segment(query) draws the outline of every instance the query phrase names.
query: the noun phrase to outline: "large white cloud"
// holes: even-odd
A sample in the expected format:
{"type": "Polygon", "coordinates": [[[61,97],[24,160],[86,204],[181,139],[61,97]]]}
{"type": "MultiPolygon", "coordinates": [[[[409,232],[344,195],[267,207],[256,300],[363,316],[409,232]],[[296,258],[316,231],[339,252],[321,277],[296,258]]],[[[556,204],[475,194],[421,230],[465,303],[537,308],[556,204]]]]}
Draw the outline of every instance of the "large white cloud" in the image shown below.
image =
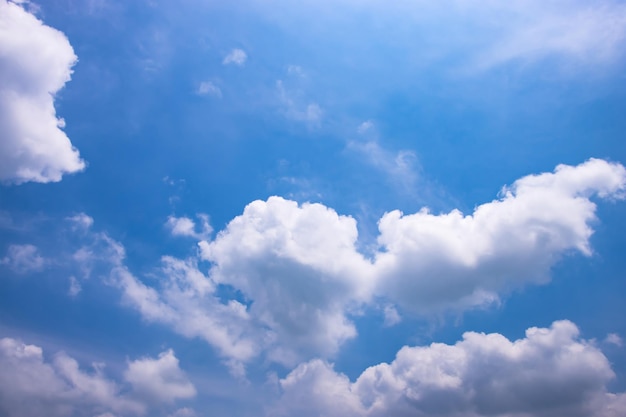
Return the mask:
{"type": "Polygon", "coordinates": [[[259,355],[288,366],[311,357],[331,358],[345,341],[356,336],[357,330],[351,319],[364,306],[383,300],[387,310],[395,312],[393,323],[400,319],[394,305],[414,314],[471,308],[497,300],[502,293],[529,284],[545,283],[549,280],[551,267],[565,254],[575,251],[590,255],[589,240],[596,207],[590,197],[621,198],[625,187],[626,171],[621,165],[593,159],[577,166],[558,166],[555,172],[525,177],[503,190],[501,198],[477,207],[472,215],[465,216],[458,211],[437,215],[423,211],[408,216],[396,211],[384,215],[379,224],[379,249],[371,259],[365,258],[356,248],[358,236],[355,220],[320,204],[299,204],[278,197],[252,202],[211,241],[200,241],[200,257],[211,263],[208,275],[200,271],[197,259],[181,260],[164,256],[161,272],[164,277],[157,288],[146,285],[120,263],[114,270],[113,282],[122,289],[125,301],[148,320],[166,324],[185,336],[202,338],[215,347],[235,370],[259,355]]]}
{"type": "Polygon", "coordinates": [[[54,96],[70,79],[71,69],[77,59],[72,48],[64,34],[44,24],[17,4],[0,0],[0,91],[0,181],[19,183],[28,181],[43,182],[60,181],[63,174],[81,171],[86,166],[63,130],[64,121],[57,118],[54,106],[54,96]]]}
{"type": "Polygon", "coordinates": [[[339,374],[327,362],[315,360],[302,364],[279,382],[284,394],[281,400],[270,415],[333,416],[349,417],[363,416],[436,416],[473,417],[484,416],[517,417],[604,417],[626,414],[625,394],[607,393],[607,385],[615,376],[606,357],[592,342],[580,339],[577,327],[569,321],[560,321],[547,328],[532,328],[527,330],[525,339],[511,341],[499,334],[465,333],[462,340],[453,345],[435,343],[425,347],[403,347],[391,364],[384,363],[368,368],[352,383],[345,375],[339,374]]]}
{"type": "Polygon", "coordinates": [[[590,255],[589,239],[593,231],[590,224],[595,218],[595,204],[589,199],[594,195],[601,197],[621,197],[626,185],[626,171],[623,166],[596,159],[592,159],[576,167],[559,165],[554,172],[524,177],[502,191],[502,198],[476,207],[472,215],[464,215],[456,210],[446,214],[435,215],[425,210],[407,216],[396,210],[385,214],[379,222],[380,235],[378,240],[384,250],[377,254],[376,263],[379,287],[378,292],[386,295],[407,309],[424,312],[445,307],[460,308],[478,305],[496,300],[499,292],[528,283],[541,283],[549,280],[550,269],[568,250],[590,255]]]}

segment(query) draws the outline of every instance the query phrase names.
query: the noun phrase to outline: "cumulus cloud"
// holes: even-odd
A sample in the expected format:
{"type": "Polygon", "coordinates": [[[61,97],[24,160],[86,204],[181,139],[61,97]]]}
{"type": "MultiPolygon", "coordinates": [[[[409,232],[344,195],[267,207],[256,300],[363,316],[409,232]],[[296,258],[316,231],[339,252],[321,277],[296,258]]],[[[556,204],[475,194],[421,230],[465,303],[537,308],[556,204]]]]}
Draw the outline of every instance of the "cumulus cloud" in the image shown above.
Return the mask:
{"type": "Polygon", "coordinates": [[[82,290],[82,287],[79,281],[74,276],[70,276],[69,281],[70,281],[70,285],[68,291],[68,295],[72,297],[76,297],[82,290]]]}
{"type": "Polygon", "coordinates": [[[205,95],[212,96],[217,98],[221,98],[222,97],[222,93],[221,89],[212,82],[208,81],[203,81],[205,82],[201,82],[197,90],[197,94],[201,95],[205,95]]]}
{"type": "Polygon", "coordinates": [[[424,210],[408,216],[396,211],[385,214],[379,222],[379,248],[369,260],[356,250],[358,235],[356,221],[320,204],[302,204],[276,197],[251,203],[212,240],[199,242],[201,259],[211,263],[208,274],[200,272],[197,259],[182,260],[164,256],[158,288],[146,285],[120,263],[114,270],[112,281],[122,290],[125,302],[139,311],[145,319],[165,324],[188,337],[200,337],[215,347],[228,362],[233,372],[241,374],[245,363],[263,353],[271,361],[292,365],[306,358],[333,356],[344,342],[356,336],[356,328],[351,318],[363,306],[383,299],[387,326],[399,321],[396,305],[406,314],[428,314],[452,309],[459,311],[497,301],[501,293],[530,284],[540,284],[549,281],[551,267],[565,254],[576,251],[590,256],[591,222],[595,221],[595,206],[590,197],[621,198],[626,184],[626,169],[620,165],[593,159],[577,166],[558,166],[554,172],[524,177],[502,191],[500,198],[477,207],[472,215],[464,215],[458,211],[436,215],[424,210]]]}
{"type": "Polygon", "coordinates": [[[621,198],[626,184],[626,171],[623,166],[596,159],[592,159],[578,166],[559,165],[554,172],[528,176],[518,180],[510,187],[503,189],[501,198],[477,207],[472,215],[465,215],[457,210],[444,214],[432,214],[426,208],[415,214],[405,215],[396,210],[384,215],[379,222],[380,235],[378,241],[383,250],[377,254],[375,263],[379,280],[379,292],[387,295],[407,309],[415,311],[424,311],[443,308],[461,308],[489,303],[498,299],[498,292],[530,283],[544,283],[548,281],[551,268],[563,254],[574,251],[590,256],[589,238],[593,232],[590,223],[595,220],[596,205],[589,198],[593,196],[621,198]]]}
{"type": "Polygon", "coordinates": [[[200,240],[207,239],[213,230],[210,225],[208,215],[200,213],[196,215],[196,216],[200,222],[200,229],[198,232],[196,223],[190,217],[181,217],[169,216],[165,226],[171,231],[173,236],[193,237],[200,240]]]}
{"type": "Polygon", "coordinates": [[[187,378],[185,374],[179,367],[179,361],[171,349],[161,353],[157,359],[145,358],[140,359],[130,362],[124,376],[126,380],[132,384],[134,391],[149,398],[153,401],[172,402],[177,399],[182,398],[190,398],[196,396],[196,391],[194,386],[187,378]]]}
{"type": "Polygon", "coordinates": [[[25,273],[41,271],[44,267],[45,263],[45,259],[41,256],[37,247],[31,244],[15,244],[8,247],[6,256],[0,260],[0,265],[5,265],[16,273],[25,274],[25,273]]]}
{"type": "Polygon", "coordinates": [[[235,48],[222,60],[224,65],[234,64],[238,66],[243,66],[247,59],[247,55],[245,51],[241,49],[235,48]]]}
{"type": "Polygon", "coordinates": [[[94,219],[90,216],[84,213],[79,213],[75,215],[67,218],[67,219],[72,225],[73,230],[81,230],[85,231],[90,229],[94,222],[94,219]]]}
{"type": "Polygon", "coordinates": [[[95,366],[92,372],[83,371],[74,359],[63,353],[56,354],[51,362],[45,361],[42,348],[34,345],[27,345],[18,340],[3,337],[0,342],[0,414],[10,417],[49,417],[75,415],[94,415],[111,412],[117,414],[141,414],[145,412],[146,406],[121,394],[119,386],[113,381],[106,378],[102,373],[101,366],[95,366]]]}
{"type": "Polygon", "coordinates": [[[72,48],[64,34],[46,25],[19,5],[5,0],[0,0],[0,77],[3,81],[0,85],[0,128],[2,135],[0,142],[0,181],[19,183],[30,181],[45,182],[60,181],[63,174],[81,171],[86,166],[63,130],[64,121],[56,116],[54,105],[54,96],[69,80],[76,57],[72,48]]]}
{"type": "Polygon", "coordinates": [[[592,342],[580,339],[577,327],[569,321],[558,321],[549,328],[529,328],[524,339],[511,341],[499,334],[465,333],[462,340],[453,345],[436,343],[423,347],[402,347],[391,364],[383,363],[366,369],[353,383],[344,375],[335,372],[330,364],[320,360],[315,360],[302,364],[279,382],[284,395],[271,415],[334,416],[350,417],[363,416],[436,416],[475,417],[488,415],[504,417],[523,416],[543,417],[572,416],[582,417],[616,416],[626,412],[625,394],[607,393],[607,385],[615,376],[606,357],[592,342]]]}

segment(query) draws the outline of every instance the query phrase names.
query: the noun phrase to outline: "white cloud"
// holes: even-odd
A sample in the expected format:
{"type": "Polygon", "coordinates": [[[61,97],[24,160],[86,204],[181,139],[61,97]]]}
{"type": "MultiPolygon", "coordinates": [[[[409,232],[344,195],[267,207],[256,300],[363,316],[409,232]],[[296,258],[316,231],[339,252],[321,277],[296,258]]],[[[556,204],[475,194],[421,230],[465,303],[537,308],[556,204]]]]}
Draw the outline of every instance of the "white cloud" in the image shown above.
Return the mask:
{"type": "Polygon", "coordinates": [[[197,94],[202,95],[207,95],[212,96],[217,98],[221,98],[222,97],[222,93],[221,89],[212,82],[208,81],[203,81],[205,82],[201,82],[197,90],[197,94]]]}
{"type": "Polygon", "coordinates": [[[161,271],[163,278],[161,288],[153,288],[143,283],[122,266],[115,267],[111,274],[111,283],[123,291],[123,302],[139,311],[143,318],[148,321],[166,324],[182,335],[192,338],[198,337],[204,340],[215,348],[221,356],[225,358],[233,373],[241,375],[241,364],[250,360],[259,353],[255,342],[262,339],[262,330],[254,328],[250,322],[250,318],[245,306],[236,300],[232,300],[222,303],[216,292],[216,284],[197,269],[196,261],[192,259],[186,261],[164,256],[161,271]]]}
{"type": "Polygon", "coordinates": [[[171,413],[170,417],[196,417],[197,415],[193,409],[187,408],[185,408],[187,407],[176,410],[172,415],[171,413]]]}
{"type": "Polygon", "coordinates": [[[320,204],[299,204],[273,196],[266,201],[256,201],[249,204],[242,215],[232,220],[213,242],[201,242],[202,257],[214,264],[209,276],[218,283],[229,285],[241,291],[245,298],[253,301],[249,313],[265,327],[271,330],[271,335],[277,344],[269,353],[273,360],[290,364],[302,357],[314,354],[333,355],[342,342],[355,336],[357,332],[345,313],[346,308],[367,300],[373,282],[369,263],[355,249],[357,231],[355,219],[341,215],[320,204]]]}
{"type": "Polygon", "coordinates": [[[285,115],[287,118],[294,120],[307,123],[313,126],[317,125],[320,123],[323,116],[323,110],[316,102],[308,102],[302,97],[302,92],[289,90],[285,86],[283,80],[277,80],[276,85],[279,101],[284,109],[285,115]]]}
{"type": "Polygon", "coordinates": [[[605,339],[605,343],[611,344],[619,347],[623,346],[623,341],[621,337],[617,334],[613,333],[611,333],[607,335],[605,339]]]}
{"type": "Polygon", "coordinates": [[[235,48],[224,58],[223,63],[225,65],[234,64],[238,66],[243,66],[247,59],[247,55],[245,51],[241,49],[235,48]]]}
{"type": "Polygon", "coordinates": [[[405,313],[430,313],[451,309],[459,311],[497,301],[501,293],[530,284],[544,283],[549,280],[551,268],[563,254],[575,251],[590,255],[589,239],[596,206],[590,199],[594,195],[606,198],[620,198],[626,183],[626,170],[620,165],[593,159],[577,166],[558,166],[555,172],[525,177],[504,189],[501,198],[477,207],[472,215],[464,216],[458,211],[437,215],[424,210],[410,216],[396,211],[385,214],[380,221],[379,250],[368,260],[356,248],[358,236],[356,221],[320,204],[301,204],[276,197],[251,203],[212,240],[199,242],[201,258],[212,263],[207,276],[199,270],[197,259],[182,260],[164,256],[159,287],[148,286],[134,276],[120,263],[113,271],[112,282],[122,290],[125,302],[139,311],[145,319],[165,324],[186,337],[200,337],[216,348],[235,373],[242,374],[245,363],[262,354],[271,361],[291,365],[311,357],[332,357],[344,342],[356,336],[356,329],[350,318],[364,305],[382,300],[388,307],[386,321],[389,326],[398,320],[396,307],[400,306],[405,313]]]}
{"type": "Polygon", "coordinates": [[[80,283],[74,276],[70,276],[70,285],[68,291],[68,295],[72,297],[75,297],[81,292],[82,288],[80,283]]]}
{"type": "Polygon", "coordinates": [[[37,247],[31,244],[22,244],[24,245],[15,244],[8,247],[7,254],[4,258],[0,259],[0,265],[6,265],[15,272],[22,274],[39,271],[43,270],[45,263],[45,259],[41,256],[37,247]]]}
{"type": "Polygon", "coordinates": [[[502,36],[482,54],[478,56],[477,63],[478,67],[491,67],[515,60],[533,61],[552,56],[560,56],[593,65],[609,62],[621,55],[626,37],[626,6],[614,1],[600,1],[592,3],[574,0],[565,2],[561,1],[542,2],[540,1],[496,3],[490,2],[483,14],[483,18],[492,13],[503,18],[502,25],[507,25],[496,29],[502,32],[502,36]]]}
{"type": "Polygon", "coordinates": [[[363,134],[364,134],[369,131],[374,127],[374,123],[370,120],[368,120],[363,122],[358,126],[357,131],[358,133],[363,134]]]}
{"type": "MultiPolygon", "coordinates": [[[[418,178],[418,169],[417,158],[414,152],[407,150],[401,150],[394,153],[383,148],[375,141],[362,142],[352,141],[347,144],[348,149],[363,156],[366,162],[388,176],[394,185],[400,185],[404,192],[412,193],[415,189],[418,178]]],[[[364,133],[373,126],[364,125],[366,122],[359,127],[359,132],[364,133]]]]}
{"type": "Polygon", "coordinates": [[[403,321],[397,310],[393,305],[388,305],[383,308],[384,320],[384,326],[389,327],[393,326],[403,321]]]}
{"type": "Polygon", "coordinates": [[[84,213],[79,213],[75,215],[67,218],[73,225],[75,230],[78,229],[85,230],[85,231],[90,229],[94,222],[94,219],[88,215],[84,213]]]}
{"type": "Polygon", "coordinates": [[[110,411],[116,414],[141,414],[146,410],[144,405],[120,394],[120,386],[102,375],[101,366],[95,366],[91,374],[81,370],[75,360],[63,353],[56,354],[51,362],[47,362],[40,347],[26,344],[14,339],[4,337],[0,343],[0,414],[10,417],[46,417],[76,415],[95,415],[110,411]]]}
{"type": "Polygon", "coordinates": [[[187,217],[181,217],[169,216],[166,225],[170,230],[173,236],[193,237],[199,240],[207,239],[209,237],[213,230],[210,225],[208,215],[201,213],[196,215],[201,224],[200,225],[200,231],[196,231],[197,227],[195,222],[191,219],[187,217]]]}
{"type": "Polygon", "coordinates": [[[575,416],[582,417],[618,416],[626,412],[625,394],[607,394],[607,385],[615,376],[606,357],[592,342],[581,340],[576,325],[567,321],[560,321],[547,328],[532,328],[527,330],[525,339],[511,341],[499,334],[465,333],[462,340],[453,345],[437,343],[423,347],[403,347],[391,364],[384,363],[367,368],[353,384],[345,375],[336,373],[328,363],[316,360],[301,365],[279,382],[283,392],[282,400],[273,411],[272,415],[333,416],[351,417],[406,416],[478,417],[486,415],[504,417],[530,416],[539,417],[575,416]]]}
{"type": "Polygon", "coordinates": [[[561,165],[552,173],[528,176],[518,180],[509,188],[504,188],[502,198],[477,207],[472,215],[464,215],[456,210],[446,214],[435,215],[425,210],[407,216],[396,210],[384,215],[379,222],[380,235],[378,241],[383,250],[376,255],[376,265],[379,282],[378,292],[387,295],[407,309],[422,312],[434,309],[476,306],[497,300],[498,293],[529,283],[544,283],[549,280],[550,269],[563,254],[576,250],[590,256],[589,239],[593,231],[590,224],[595,218],[595,205],[589,198],[595,194],[601,197],[621,197],[626,185],[626,171],[623,166],[596,159],[592,159],[576,167],[561,165]]]}
{"type": "Polygon", "coordinates": [[[187,378],[185,374],[179,367],[179,361],[171,349],[160,354],[158,359],[144,358],[130,362],[124,376],[126,380],[132,384],[134,391],[141,395],[145,396],[153,401],[172,402],[177,399],[182,398],[190,398],[196,396],[196,390],[194,386],[187,378]]]}
{"type": "Polygon", "coordinates": [[[70,80],[71,68],[77,60],[72,48],[64,34],[44,24],[17,4],[0,0],[0,86],[0,129],[2,133],[0,144],[0,181],[19,183],[30,181],[41,182],[60,181],[63,174],[81,171],[86,166],[62,129],[64,121],[56,117],[54,105],[54,95],[70,80]]]}

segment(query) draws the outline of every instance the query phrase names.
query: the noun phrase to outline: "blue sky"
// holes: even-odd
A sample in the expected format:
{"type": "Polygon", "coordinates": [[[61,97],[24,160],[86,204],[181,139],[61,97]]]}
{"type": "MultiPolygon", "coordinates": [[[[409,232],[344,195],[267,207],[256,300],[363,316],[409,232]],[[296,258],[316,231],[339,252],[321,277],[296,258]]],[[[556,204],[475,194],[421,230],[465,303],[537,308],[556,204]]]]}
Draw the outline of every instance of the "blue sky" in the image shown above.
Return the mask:
{"type": "Polygon", "coordinates": [[[243,0],[234,4],[212,1],[0,0],[0,401],[0,416],[125,416],[287,416],[614,417],[626,415],[625,277],[626,116],[626,3],[617,0],[485,1],[329,1],[243,0]]]}

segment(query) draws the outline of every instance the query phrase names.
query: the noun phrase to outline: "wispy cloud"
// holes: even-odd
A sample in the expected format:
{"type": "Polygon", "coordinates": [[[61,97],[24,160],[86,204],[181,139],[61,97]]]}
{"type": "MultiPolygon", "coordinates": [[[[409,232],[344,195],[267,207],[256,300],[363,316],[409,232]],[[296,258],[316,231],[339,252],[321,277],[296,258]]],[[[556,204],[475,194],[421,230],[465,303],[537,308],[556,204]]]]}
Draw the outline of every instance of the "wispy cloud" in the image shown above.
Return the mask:
{"type": "Polygon", "coordinates": [[[239,66],[243,66],[246,62],[248,57],[245,51],[241,49],[235,48],[230,53],[226,55],[222,62],[225,65],[233,64],[239,66]]]}

